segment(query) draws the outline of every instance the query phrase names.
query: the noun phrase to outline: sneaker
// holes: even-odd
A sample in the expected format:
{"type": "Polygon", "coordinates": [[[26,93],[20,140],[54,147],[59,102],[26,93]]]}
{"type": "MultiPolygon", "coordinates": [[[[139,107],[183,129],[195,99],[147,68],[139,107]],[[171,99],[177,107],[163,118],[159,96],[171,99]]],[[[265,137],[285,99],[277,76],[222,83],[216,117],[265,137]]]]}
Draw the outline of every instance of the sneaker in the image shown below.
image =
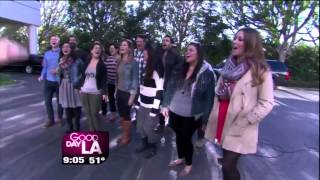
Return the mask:
{"type": "Polygon", "coordinates": [[[44,126],[46,128],[48,128],[54,125],[54,123],[50,121],[47,121],[44,126]]]}

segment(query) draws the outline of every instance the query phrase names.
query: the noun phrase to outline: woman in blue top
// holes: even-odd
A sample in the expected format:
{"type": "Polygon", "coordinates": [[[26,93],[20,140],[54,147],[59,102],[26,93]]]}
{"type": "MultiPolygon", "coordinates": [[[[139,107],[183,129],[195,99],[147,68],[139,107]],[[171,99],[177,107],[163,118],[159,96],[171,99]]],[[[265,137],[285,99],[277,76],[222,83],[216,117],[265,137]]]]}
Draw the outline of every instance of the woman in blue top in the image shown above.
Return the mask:
{"type": "Polygon", "coordinates": [[[139,73],[138,64],[133,57],[133,53],[132,42],[126,39],[121,42],[119,53],[120,53],[120,59],[118,63],[117,71],[116,92],[116,98],[117,106],[120,117],[120,123],[123,131],[122,132],[121,138],[118,139],[117,143],[120,145],[127,145],[130,141],[130,132],[131,126],[130,111],[137,93],[139,73]]]}

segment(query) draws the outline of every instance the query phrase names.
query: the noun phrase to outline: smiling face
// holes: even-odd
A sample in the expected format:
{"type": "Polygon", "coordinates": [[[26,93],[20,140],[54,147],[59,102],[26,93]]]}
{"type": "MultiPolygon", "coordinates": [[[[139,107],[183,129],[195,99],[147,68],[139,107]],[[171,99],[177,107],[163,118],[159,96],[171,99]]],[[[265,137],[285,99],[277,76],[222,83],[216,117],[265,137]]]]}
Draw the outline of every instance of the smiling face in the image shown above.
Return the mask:
{"type": "Polygon", "coordinates": [[[124,41],[122,41],[120,47],[120,51],[119,51],[121,55],[128,54],[129,54],[129,46],[128,42],[124,41]]]}
{"type": "Polygon", "coordinates": [[[62,47],[62,51],[63,55],[68,56],[70,54],[71,50],[70,44],[68,43],[64,43],[62,47]]]}
{"type": "Polygon", "coordinates": [[[50,44],[52,48],[56,48],[59,47],[59,41],[60,41],[59,37],[55,36],[52,36],[50,39],[50,44]]]}
{"type": "Polygon", "coordinates": [[[187,63],[192,64],[190,63],[195,63],[197,62],[199,58],[197,48],[192,44],[190,44],[190,46],[189,44],[185,53],[185,58],[187,63]]]}
{"type": "Polygon", "coordinates": [[[102,49],[100,45],[96,44],[96,46],[95,44],[91,50],[92,57],[96,58],[97,60],[99,58],[102,52],[102,49]]]}
{"type": "Polygon", "coordinates": [[[239,57],[243,55],[244,55],[245,49],[244,37],[244,33],[243,31],[239,31],[235,36],[233,40],[232,53],[233,56],[235,57],[239,57]]]}

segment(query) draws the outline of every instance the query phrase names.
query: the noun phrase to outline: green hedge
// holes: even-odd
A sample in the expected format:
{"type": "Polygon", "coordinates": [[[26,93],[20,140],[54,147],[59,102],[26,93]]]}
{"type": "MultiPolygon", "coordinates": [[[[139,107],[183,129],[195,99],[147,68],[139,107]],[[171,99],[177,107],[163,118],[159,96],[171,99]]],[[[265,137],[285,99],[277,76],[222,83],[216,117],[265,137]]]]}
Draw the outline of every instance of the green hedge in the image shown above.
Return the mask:
{"type": "Polygon", "coordinates": [[[290,80],[288,81],[277,84],[280,86],[291,87],[311,88],[314,88],[319,89],[319,81],[309,81],[290,80]]]}
{"type": "Polygon", "coordinates": [[[308,81],[310,82],[315,81],[319,81],[319,47],[312,47],[304,45],[300,45],[295,48],[292,52],[288,59],[288,66],[292,76],[292,80],[304,81],[308,81]]]}

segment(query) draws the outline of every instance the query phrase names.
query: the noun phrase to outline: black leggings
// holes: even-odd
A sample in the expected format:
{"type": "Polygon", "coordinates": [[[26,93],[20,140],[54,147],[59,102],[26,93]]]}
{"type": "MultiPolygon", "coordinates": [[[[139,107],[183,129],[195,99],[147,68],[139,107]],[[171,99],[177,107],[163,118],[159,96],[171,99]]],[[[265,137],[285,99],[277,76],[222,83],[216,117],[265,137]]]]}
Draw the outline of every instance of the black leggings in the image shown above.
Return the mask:
{"type": "Polygon", "coordinates": [[[239,157],[240,159],[241,154],[234,152],[223,149],[223,157],[222,161],[223,179],[226,180],[239,180],[241,179],[240,174],[237,168],[237,164],[239,157]]]}
{"type": "Polygon", "coordinates": [[[192,137],[194,133],[199,126],[199,121],[196,121],[194,117],[183,117],[176,114],[170,111],[169,113],[170,119],[170,125],[174,131],[176,135],[176,142],[178,155],[179,159],[183,159],[184,157],[186,165],[191,165],[192,163],[193,150],[192,137]]]}
{"type": "MultiPolygon", "coordinates": [[[[111,113],[112,112],[116,112],[115,97],[114,98],[115,90],[115,85],[113,84],[107,84],[108,92],[108,96],[110,108],[111,113]]],[[[102,114],[105,115],[107,114],[107,102],[106,102],[102,100],[101,108],[102,110],[102,114]]]]}
{"type": "Polygon", "coordinates": [[[81,111],[81,107],[77,107],[75,108],[65,108],[66,113],[66,117],[70,132],[71,131],[79,131],[80,129],[80,123],[81,111]]]}

